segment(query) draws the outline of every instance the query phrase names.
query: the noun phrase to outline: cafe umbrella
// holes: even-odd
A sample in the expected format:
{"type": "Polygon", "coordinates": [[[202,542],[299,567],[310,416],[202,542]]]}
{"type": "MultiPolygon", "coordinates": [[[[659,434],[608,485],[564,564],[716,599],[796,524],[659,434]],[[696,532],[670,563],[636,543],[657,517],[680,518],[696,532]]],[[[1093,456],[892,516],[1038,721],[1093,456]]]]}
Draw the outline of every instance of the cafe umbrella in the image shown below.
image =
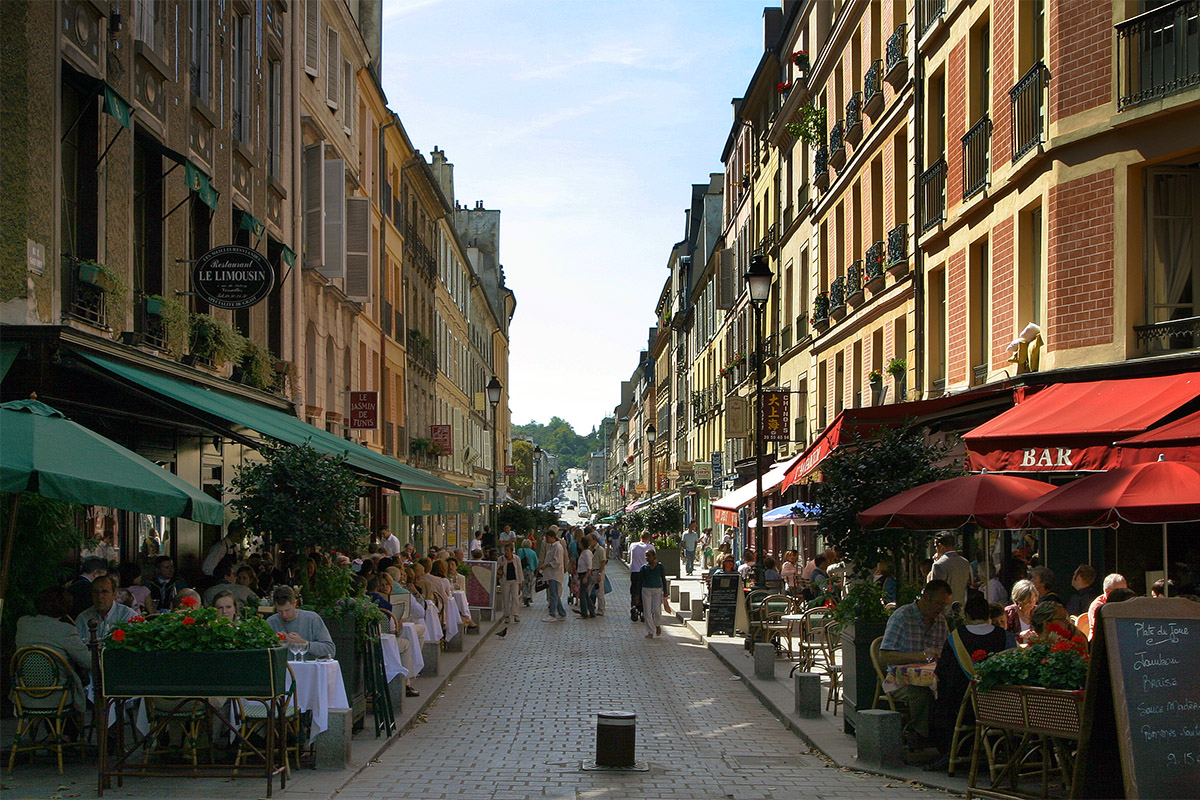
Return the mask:
{"type": "Polygon", "coordinates": [[[0,404],[0,440],[3,456],[0,460],[0,491],[14,495],[5,537],[3,562],[0,566],[0,610],[2,614],[13,546],[20,493],[28,491],[52,499],[88,505],[99,505],[158,516],[187,518],[203,523],[219,525],[224,522],[224,505],[155,463],[66,418],[61,412],[32,398],[0,404]]]}
{"type": "Polygon", "coordinates": [[[1075,528],[1116,526],[1122,523],[1162,524],[1164,578],[1168,578],[1167,531],[1169,522],[1200,522],[1200,463],[1164,460],[1160,455],[1160,460],[1122,467],[1080,478],[1014,510],[1005,518],[1009,526],[1015,528],[1075,528]]]}
{"type": "Polygon", "coordinates": [[[1016,507],[1053,491],[1055,487],[1048,483],[1018,476],[984,472],[919,485],[881,502],[857,514],[857,521],[862,528],[871,530],[893,528],[916,530],[954,529],[972,522],[989,529],[1006,528],[1005,515],[1016,507]]]}

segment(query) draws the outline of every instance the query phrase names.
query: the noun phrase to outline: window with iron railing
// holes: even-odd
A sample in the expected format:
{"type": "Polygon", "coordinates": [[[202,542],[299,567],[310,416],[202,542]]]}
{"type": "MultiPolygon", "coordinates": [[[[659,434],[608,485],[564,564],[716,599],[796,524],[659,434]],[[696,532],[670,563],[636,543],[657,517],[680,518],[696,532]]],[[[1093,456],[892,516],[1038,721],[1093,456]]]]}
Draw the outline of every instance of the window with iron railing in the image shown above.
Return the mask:
{"type": "Polygon", "coordinates": [[[921,36],[931,28],[938,18],[944,15],[946,6],[946,0],[917,0],[917,18],[921,36]]]}
{"type": "Polygon", "coordinates": [[[945,190],[946,178],[946,159],[941,159],[928,168],[921,176],[918,183],[920,218],[923,232],[928,231],[944,221],[946,217],[945,190]]]}
{"type": "Polygon", "coordinates": [[[836,310],[845,306],[846,300],[846,281],[844,276],[839,276],[831,282],[829,294],[829,306],[831,310],[836,310]]]}
{"type": "Polygon", "coordinates": [[[889,231],[887,239],[887,266],[890,267],[907,261],[908,255],[908,232],[906,223],[902,223],[889,231]]]}
{"type": "Polygon", "coordinates": [[[1123,110],[1178,93],[1200,84],[1200,0],[1176,0],[1116,24],[1118,67],[1118,109],[1123,110]]]}
{"type": "Polygon", "coordinates": [[[865,113],[874,114],[883,103],[882,81],[883,71],[883,59],[875,59],[865,74],[863,92],[863,105],[865,113]]]}
{"type": "Polygon", "coordinates": [[[846,134],[846,139],[853,143],[857,143],[861,137],[862,131],[862,114],[863,92],[854,92],[846,105],[846,116],[845,120],[846,134]]]}
{"type": "Polygon", "coordinates": [[[861,259],[855,261],[848,267],[845,284],[845,290],[847,298],[849,298],[861,295],[863,291],[863,262],[861,259]]]}
{"type": "Polygon", "coordinates": [[[1045,141],[1046,117],[1046,98],[1048,82],[1048,71],[1043,62],[1039,61],[1024,75],[1010,91],[1011,126],[1012,140],[1012,159],[1014,163],[1027,153],[1045,141]]]}
{"type": "Polygon", "coordinates": [[[864,269],[865,279],[869,282],[883,277],[884,241],[879,241],[870,246],[866,252],[864,262],[864,269]]]}
{"type": "Polygon", "coordinates": [[[989,174],[991,119],[985,115],[962,138],[964,181],[963,198],[964,200],[985,189],[989,184],[989,174]]]}
{"type": "Polygon", "coordinates": [[[900,23],[888,38],[886,48],[886,70],[885,75],[890,76],[895,71],[907,65],[907,23],[900,23]]]}

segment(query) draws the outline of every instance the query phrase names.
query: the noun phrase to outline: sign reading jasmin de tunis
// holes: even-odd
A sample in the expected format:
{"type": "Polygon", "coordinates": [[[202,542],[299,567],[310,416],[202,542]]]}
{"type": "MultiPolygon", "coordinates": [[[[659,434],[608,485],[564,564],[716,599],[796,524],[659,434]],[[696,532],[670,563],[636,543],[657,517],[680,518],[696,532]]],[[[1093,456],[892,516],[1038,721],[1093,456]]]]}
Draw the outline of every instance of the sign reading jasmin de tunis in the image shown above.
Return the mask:
{"type": "Polygon", "coordinates": [[[210,249],[195,262],[192,269],[192,285],[197,294],[211,306],[226,309],[239,309],[253,306],[265,298],[272,289],[275,277],[273,268],[265,256],[255,250],[237,245],[224,245],[210,249]]]}

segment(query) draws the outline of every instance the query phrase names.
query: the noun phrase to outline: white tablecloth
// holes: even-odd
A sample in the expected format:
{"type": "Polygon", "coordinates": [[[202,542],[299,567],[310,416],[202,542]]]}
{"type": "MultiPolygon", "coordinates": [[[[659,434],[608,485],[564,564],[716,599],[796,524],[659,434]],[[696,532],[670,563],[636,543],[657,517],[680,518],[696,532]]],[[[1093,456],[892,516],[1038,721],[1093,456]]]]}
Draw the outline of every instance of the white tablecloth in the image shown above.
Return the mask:
{"type": "Polygon", "coordinates": [[[467,597],[465,591],[454,591],[451,596],[457,604],[459,610],[462,616],[469,617],[470,615],[470,611],[467,597]]]}
{"type": "Polygon", "coordinates": [[[310,734],[310,742],[319,734],[328,729],[328,713],[330,708],[345,709],[350,707],[339,664],[336,660],[323,661],[289,662],[296,677],[296,701],[300,711],[312,711],[312,724],[310,734]]]}
{"type": "Polygon", "coordinates": [[[408,670],[403,666],[398,641],[394,634],[382,634],[380,638],[384,664],[386,681],[389,683],[398,675],[408,676],[408,670]]]}
{"type": "MultiPolygon", "coordinates": [[[[108,727],[113,726],[118,720],[118,709],[133,707],[135,711],[134,724],[138,732],[144,736],[150,732],[150,726],[145,701],[141,698],[133,698],[125,700],[110,701],[108,712],[108,727]]],[[[87,700],[94,703],[93,685],[89,682],[85,687],[85,695],[87,700]]]]}
{"type": "Polygon", "coordinates": [[[406,637],[410,644],[410,652],[412,659],[414,673],[419,674],[424,668],[424,663],[421,648],[421,640],[415,624],[410,622],[402,623],[400,635],[406,637]]]}
{"type": "Polygon", "coordinates": [[[426,637],[427,641],[441,641],[443,638],[443,629],[439,617],[436,605],[432,600],[425,600],[425,615],[426,637]]]}
{"type": "Polygon", "coordinates": [[[456,602],[452,598],[445,609],[445,638],[447,642],[453,639],[458,635],[461,621],[456,602]]]}

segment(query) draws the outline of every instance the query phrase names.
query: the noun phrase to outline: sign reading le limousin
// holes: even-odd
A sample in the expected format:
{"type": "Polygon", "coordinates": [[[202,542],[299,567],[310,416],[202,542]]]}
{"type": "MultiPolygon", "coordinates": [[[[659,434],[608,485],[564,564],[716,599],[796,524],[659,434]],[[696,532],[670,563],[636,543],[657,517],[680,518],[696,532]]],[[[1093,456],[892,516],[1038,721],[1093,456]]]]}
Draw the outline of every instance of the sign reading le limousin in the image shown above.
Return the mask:
{"type": "Polygon", "coordinates": [[[275,277],[273,268],[265,256],[253,249],[237,245],[224,245],[210,249],[194,263],[192,271],[192,285],[197,294],[211,306],[224,309],[239,309],[253,306],[265,298],[272,289],[275,277]]]}

